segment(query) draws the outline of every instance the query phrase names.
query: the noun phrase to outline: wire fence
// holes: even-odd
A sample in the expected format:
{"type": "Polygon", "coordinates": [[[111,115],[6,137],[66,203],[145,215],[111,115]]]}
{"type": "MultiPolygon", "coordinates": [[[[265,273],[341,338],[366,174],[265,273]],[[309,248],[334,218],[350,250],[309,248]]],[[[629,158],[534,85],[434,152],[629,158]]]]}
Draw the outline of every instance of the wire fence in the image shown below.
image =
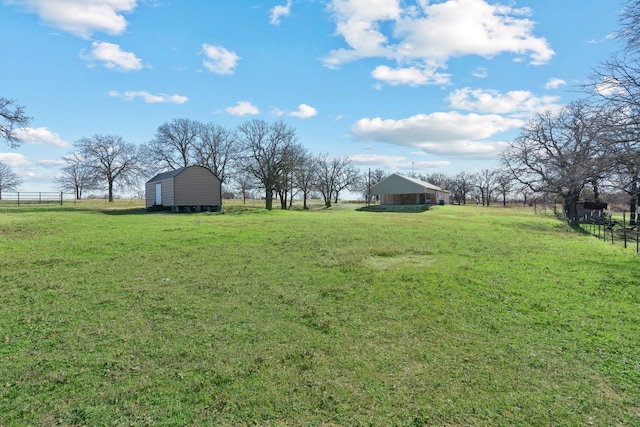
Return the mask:
{"type": "Polygon", "coordinates": [[[61,192],[15,192],[11,193],[0,193],[0,206],[12,206],[35,205],[46,205],[57,204],[61,205],[65,202],[75,201],[75,195],[61,192]]]}
{"type": "Polygon", "coordinates": [[[606,211],[592,211],[591,213],[583,216],[579,222],[579,226],[588,233],[612,244],[618,244],[625,247],[635,249],[636,255],[640,255],[640,226],[636,218],[632,220],[629,212],[625,211],[618,212],[606,211]]]}

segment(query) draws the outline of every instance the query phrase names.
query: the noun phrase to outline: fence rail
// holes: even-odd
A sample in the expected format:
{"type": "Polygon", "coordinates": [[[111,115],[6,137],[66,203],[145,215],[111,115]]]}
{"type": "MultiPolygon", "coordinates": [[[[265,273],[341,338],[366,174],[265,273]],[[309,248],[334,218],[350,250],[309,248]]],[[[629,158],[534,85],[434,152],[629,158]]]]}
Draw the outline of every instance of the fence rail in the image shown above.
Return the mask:
{"type": "Polygon", "coordinates": [[[636,221],[631,221],[629,212],[624,211],[614,213],[612,212],[601,211],[594,212],[581,218],[579,222],[582,229],[591,234],[599,238],[614,244],[620,244],[627,248],[631,248],[635,249],[636,254],[640,256],[640,224],[636,221]]]}
{"type": "Polygon", "coordinates": [[[72,194],[66,194],[62,192],[15,192],[11,193],[0,193],[0,206],[5,205],[15,205],[19,206],[24,205],[59,204],[62,205],[64,201],[75,201],[75,196],[72,194]]]}

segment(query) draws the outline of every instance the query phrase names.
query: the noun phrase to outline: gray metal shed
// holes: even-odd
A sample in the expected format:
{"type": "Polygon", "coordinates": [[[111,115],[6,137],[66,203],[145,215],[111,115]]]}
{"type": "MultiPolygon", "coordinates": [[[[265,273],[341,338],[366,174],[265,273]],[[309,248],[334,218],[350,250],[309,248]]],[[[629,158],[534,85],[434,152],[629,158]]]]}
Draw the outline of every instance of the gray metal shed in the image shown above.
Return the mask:
{"type": "Polygon", "coordinates": [[[424,181],[394,173],[374,185],[370,186],[369,194],[380,196],[380,203],[384,205],[406,205],[432,203],[449,203],[449,192],[434,185],[424,181]]]}
{"type": "Polygon", "coordinates": [[[147,209],[170,209],[174,212],[213,211],[220,211],[222,206],[221,187],[221,181],[214,173],[207,168],[200,166],[191,166],[161,173],[147,181],[145,185],[146,205],[147,209]]]}

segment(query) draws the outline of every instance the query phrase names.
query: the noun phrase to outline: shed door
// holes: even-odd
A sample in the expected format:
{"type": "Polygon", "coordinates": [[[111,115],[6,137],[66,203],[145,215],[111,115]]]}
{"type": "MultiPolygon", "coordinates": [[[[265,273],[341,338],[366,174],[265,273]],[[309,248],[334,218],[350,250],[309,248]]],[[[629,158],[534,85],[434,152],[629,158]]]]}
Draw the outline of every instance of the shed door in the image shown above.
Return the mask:
{"type": "Polygon", "coordinates": [[[162,185],[161,183],[157,183],[155,187],[155,205],[160,206],[162,205],[162,185]]]}

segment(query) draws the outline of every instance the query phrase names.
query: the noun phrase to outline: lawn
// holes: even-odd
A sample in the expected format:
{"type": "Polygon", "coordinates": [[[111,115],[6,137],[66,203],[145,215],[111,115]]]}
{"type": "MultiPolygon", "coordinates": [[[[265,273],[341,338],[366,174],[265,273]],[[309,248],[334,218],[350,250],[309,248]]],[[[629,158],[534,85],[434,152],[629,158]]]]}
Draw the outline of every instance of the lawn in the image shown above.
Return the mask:
{"type": "Polygon", "coordinates": [[[0,426],[41,425],[408,425],[510,425],[640,425],[640,260],[634,252],[573,230],[550,215],[523,208],[437,206],[425,212],[362,212],[353,208],[285,211],[233,206],[222,214],[148,214],[135,205],[80,204],[59,206],[0,208],[0,426]]]}

